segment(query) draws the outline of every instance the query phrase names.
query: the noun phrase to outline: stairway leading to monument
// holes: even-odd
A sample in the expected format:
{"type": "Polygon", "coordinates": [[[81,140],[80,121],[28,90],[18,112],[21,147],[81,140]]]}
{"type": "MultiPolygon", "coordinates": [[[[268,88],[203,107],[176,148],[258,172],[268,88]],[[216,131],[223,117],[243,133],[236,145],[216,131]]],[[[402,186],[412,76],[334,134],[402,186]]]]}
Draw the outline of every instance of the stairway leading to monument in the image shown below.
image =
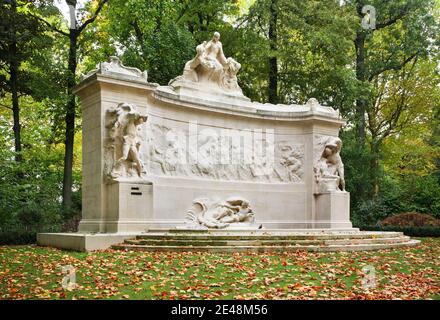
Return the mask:
{"type": "Polygon", "coordinates": [[[280,252],[301,250],[314,251],[355,251],[384,249],[404,247],[417,245],[420,241],[411,239],[400,232],[337,231],[327,230],[300,231],[296,230],[264,230],[250,231],[228,230],[149,230],[149,232],[128,240],[121,244],[113,245],[112,249],[146,251],[196,251],[219,252],[280,252]]]}

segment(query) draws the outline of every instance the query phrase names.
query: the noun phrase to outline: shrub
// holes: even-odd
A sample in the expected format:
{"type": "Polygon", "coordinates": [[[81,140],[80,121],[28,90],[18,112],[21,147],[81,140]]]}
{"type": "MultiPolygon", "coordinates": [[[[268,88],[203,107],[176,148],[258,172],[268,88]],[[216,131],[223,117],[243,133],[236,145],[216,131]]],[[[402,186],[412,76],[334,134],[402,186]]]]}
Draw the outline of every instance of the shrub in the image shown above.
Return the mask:
{"type": "Polygon", "coordinates": [[[22,229],[24,230],[4,231],[0,231],[0,245],[17,245],[32,244],[36,243],[36,234],[37,232],[30,230],[26,230],[22,229]]]}
{"type": "Polygon", "coordinates": [[[26,225],[15,224],[8,226],[0,226],[0,245],[15,245],[32,244],[36,243],[36,237],[37,233],[52,232],[60,232],[60,228],[58,225],[44,226],[36,227],[38,226],[26,225]]]}
{"type": "Polygon", "coordinates": [[[388,217],[383,220],[379,222],[379,225],[384,226],[403,226],[407,227],[411,226],[416,227],[432,226],[436,226],[440,227],[440,220],[433,217],[427,214],[423,214],[415,212],[409,212],[407,213],[403,213],[388,217]]]}
{"type": "Polygon", "coordinates": [[[61,231],[64,232],[77,232],[78,230],[78,226],[81,219],[81,215],[75,215],[73,216],[64,222],[61,228],[61,231]]]}
{"type": "Polygon", "coordinates": [[[408,226],[383,226],[375,225],[373,226],[360,226],[361,231],[386,231],[403,232],[405,235],[415,237],[440,237],[440,226],[426,226],[422,227],[408,226]]]}

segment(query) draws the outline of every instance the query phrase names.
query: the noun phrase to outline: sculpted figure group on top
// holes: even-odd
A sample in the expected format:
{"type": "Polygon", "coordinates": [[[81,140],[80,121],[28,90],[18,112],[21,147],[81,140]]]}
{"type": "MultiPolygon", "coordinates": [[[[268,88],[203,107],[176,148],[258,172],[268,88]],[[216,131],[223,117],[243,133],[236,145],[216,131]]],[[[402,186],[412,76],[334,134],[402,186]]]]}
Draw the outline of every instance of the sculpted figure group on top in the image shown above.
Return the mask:
{"type": "Polygon", "coordinates": [[[226,58],[223,52],[222,44],[220,41],[220,33],[215,32],[212,39],[207,42],[205,41],[196,47],[196,56],[185,64],[183,75],[171,80],[170,85],[177,80],[183,80],[201,83],[202,84],[215,84],[221,89],[228,91],[233,91],[241,93],[241,89],[238,84],[236,76],[242,65],[230,57],[226,58]]]}

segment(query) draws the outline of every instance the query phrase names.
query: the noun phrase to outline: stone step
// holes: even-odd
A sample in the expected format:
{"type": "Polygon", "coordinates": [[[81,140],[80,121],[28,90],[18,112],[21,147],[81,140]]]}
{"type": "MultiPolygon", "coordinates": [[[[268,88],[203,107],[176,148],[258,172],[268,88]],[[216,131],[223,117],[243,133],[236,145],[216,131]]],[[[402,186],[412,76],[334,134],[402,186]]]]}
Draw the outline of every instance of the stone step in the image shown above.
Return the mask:
{"type": "Polygon", "coordinates": [[[137,236],[136,239],[141,240],[164,240],[172,238],[172,239],[184,241],[203,240],[212,240],[214,239],[219,241],[223,240],[226,241],[236,240],[240,241],[247,240],[321,240],[348,239],[360,239],[395,238],[403,237],[403,232],[373,232],[341,233],[326,234],[316,233],[312,233],[306,234],[302,233],[294,234],[284,234],[254,233],[230,234],[222,233],[218,234],[210,233],[209,234],[203,233],[194,233],[189,232],[185,233],[150,233],[137,236]]]}
{"type": "Polygon", "coordinates": [[[409,237],[404,236],[400,237],[380,238],[368,238],[346,239],[332,239],[328,240],[324,239],[318,240],[287,240],[283,239],[279,240],[270,238],[268,239],[236,240],[228,239],[224,240],[214,239],[195,239],[187,240],[177,239],[170,236],[169,238],[155,239],[144,238],[132,240],[126,240],[124,243],[134,245],[148,245],[171,246],[185,246],[189,245],[194,246],[278,246],[301,245],[340,245],[359,244],[382,243],[397,243],[409,241],[409,237]]]}
{"type": "Polygon", "coordinates": [[[256,246],[232,246],[228,245],[224,246],[193,246],[189,245],[185,246],[146,245],[126,244],[115,245],[111,248],[121,250],[148,251],[177,251],[181,252],[186,251],[217,252],[285,252],[302,250],[309,251],[360,251],[398,248],[418,245],[421,241],[417,240],[408,240],[403,242],[389,243],[352,244],[345,244],[303,245],[277,246],[268,246],[264,245],[256,246]]]}
{"type": "MultiPolygon", "coordinates": [[[[226,233],[230,234],[247,232],[250,233],[273,233],[277,234],[294,233],[300,233],[305,234],[314,233],[312,234],[320,233],[324,234],[343,233],[358,233],[361,231],[357,228],[327,229],[287,229],[272,229],[268,228],[260,229],[246,229],[240,228],[232,229],[234,228],[218,229],[199,229],[177,228],[150,228],[145,232],[152,233],[200,233],[207,233],[211,234],[216,233],[226,233]]],[[[379,232],[377,231],[366,231],[369,232],[379,232]]]]}

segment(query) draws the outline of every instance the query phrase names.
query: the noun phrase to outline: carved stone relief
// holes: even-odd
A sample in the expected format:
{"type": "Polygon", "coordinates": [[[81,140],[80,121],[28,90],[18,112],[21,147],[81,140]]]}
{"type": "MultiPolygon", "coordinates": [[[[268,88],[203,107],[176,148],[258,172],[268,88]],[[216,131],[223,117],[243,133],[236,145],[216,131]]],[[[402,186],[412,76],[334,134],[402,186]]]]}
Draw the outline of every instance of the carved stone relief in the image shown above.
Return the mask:
{"type": "Polygon", "coordinates": [[[113,179],[122,178],[141,177],[146,173],[145,168],[140,156],[140,147],[144,140],[141,131],[142,124],[147,121],[147,116],[143,116],[137,111],[135,106],[125,103],[121,103],[115,108],[107,110],[106,115],[106,127],[107,133],[105,141],[104,169],[107,177],[113,179]]]}
{"type": "Polygon", "coordinates": [[[222,229],[232,226],[236,227],[248,225],[254,223],[254,214],[249,202],[249,201],[241,197],[231,197],[225,200],[215,200],[207,198],[203,198],[195,199],[192,206],[187,210],[186,219],[186,227],[195,229],[206,228],[222,229]]]}
{"type": "Polygon", "coordinates": [[[266,151],[267,141],[253,141],[253,143],[239,146],[233,143],[228,144],[226,152],[232,161],[222,161],[222,138],[220,134],[204,134],[200,133],[190,143],[187,131],[172,129],[163,125],[151,122],[147,123],[147,136],[148,141],[143,151],[143,159],[152,174],[172,176],[195,177],[218,180],[276,182],[297,183],[303,180],[304,144],[295,144],[288,141],[279,141],[274,143],[272,155],[266,151]],[[262,153],[257,152],[252,148],[261,148],[262,153]]]}
{"type": "Polygon", "coordinates": [[[148,76],[147,71],[143,71],[143,72],[136,68],[124,66],[117,56],[110,56],[107,62],[102,62],[97,65],[96,69],[91,71],[85,75],[80,78],[83,80],[87,78],[96,73],[100,74],[115,75],[123,76],[139,80],[146,83],[148,82],[148,76]]]}

